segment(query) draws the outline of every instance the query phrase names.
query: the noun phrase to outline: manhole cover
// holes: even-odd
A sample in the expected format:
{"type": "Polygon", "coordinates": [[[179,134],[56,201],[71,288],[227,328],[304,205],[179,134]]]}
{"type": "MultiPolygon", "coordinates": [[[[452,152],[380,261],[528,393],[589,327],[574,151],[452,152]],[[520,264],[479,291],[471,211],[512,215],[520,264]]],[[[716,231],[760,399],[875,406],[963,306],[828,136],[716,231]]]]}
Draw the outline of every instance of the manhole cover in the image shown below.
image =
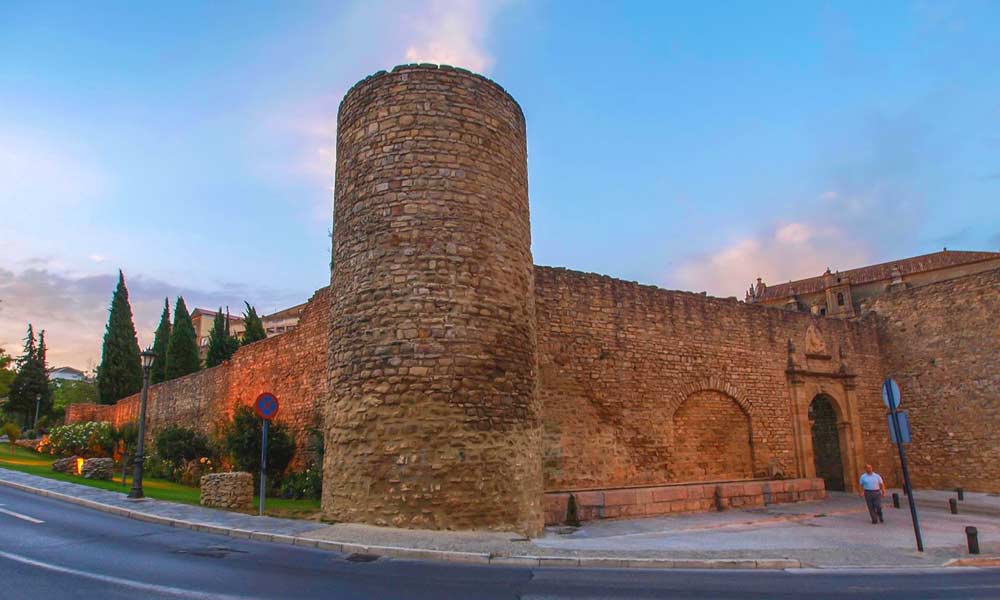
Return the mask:
{"type": "Polygon", "coordinates": [[[376,561],[380,558],[378,555],[358,553],[353,553],[349,555],[344,559],[350,562],[363,563],[367,563],[376,561]]]}

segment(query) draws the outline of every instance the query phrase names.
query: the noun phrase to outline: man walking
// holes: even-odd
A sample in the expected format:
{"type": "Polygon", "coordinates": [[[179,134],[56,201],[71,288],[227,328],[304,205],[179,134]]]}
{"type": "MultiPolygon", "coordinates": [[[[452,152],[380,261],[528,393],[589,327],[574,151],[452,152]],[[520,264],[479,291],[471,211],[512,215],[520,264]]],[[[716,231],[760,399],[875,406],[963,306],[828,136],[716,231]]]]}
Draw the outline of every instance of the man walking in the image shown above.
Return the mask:
{"type": "Polygon", "coordinates": [[[884,482],[881,476],[873,471],[873,465],[866,463],[865,472],[860,477],[859,481],[861,490],[858,494],[864,497],[873,524],[884,522],[883,518],[881,502],[886,490],[884,482]]]}

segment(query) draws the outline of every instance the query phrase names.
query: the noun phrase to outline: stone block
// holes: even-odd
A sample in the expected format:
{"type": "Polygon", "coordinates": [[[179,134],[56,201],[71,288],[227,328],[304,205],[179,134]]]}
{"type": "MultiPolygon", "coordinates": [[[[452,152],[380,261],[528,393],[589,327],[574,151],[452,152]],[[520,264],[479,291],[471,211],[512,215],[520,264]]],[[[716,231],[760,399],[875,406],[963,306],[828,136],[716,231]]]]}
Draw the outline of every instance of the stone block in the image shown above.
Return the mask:
{"type": "Polygon", "coordinates": [[[61,458],[54,461],[51,468],[55,472],[75,475],[79,475],[78,468],[78,463],[81,457],[75,456],[65,458],[61,458]]]}
{"type": "Polygon", "coordinates": [[[201,486],[200,505],[223,508],[251,508],[253,501],[253,478],[250,473],[242,472],[230,472],[209,474],[202,476],[200,482],[201,486]]]}
{"type": "Polygon", "coordinates": [[[91,458],[84,461],[81,468],[81,475],[85,478],[103,480],[110,480],[113,478],[114,466],[114,461],[110,458],[91,458]]]}

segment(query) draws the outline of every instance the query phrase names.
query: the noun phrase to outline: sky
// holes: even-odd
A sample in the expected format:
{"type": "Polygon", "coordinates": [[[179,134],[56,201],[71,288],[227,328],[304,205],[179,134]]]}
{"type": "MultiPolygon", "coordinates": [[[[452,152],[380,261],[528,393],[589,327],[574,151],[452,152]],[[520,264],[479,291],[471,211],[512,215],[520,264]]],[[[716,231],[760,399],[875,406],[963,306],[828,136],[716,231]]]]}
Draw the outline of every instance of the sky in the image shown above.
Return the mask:
{"type": "Polygon", "coordinates": [[[50,365],[96,366],[118,268],[125,272],[141,346],[149,344],[165,299],[183,295],[189,307],[241,309],[246,299],[264,314],[302,302],[328,283],[337,107],[344,93],[367,74],[402,63],[431,62],[464,66],[498,81],[520,102],[526,117],[534,261],[666,287],[741,298],[755,277],[776,283],[939,250],[1000,250],[1000,2],[535,2],[527,0],[279,2],[14,2],[0,2],[0,347],[19,355],[27,322],[46,331],[50,365]]]}

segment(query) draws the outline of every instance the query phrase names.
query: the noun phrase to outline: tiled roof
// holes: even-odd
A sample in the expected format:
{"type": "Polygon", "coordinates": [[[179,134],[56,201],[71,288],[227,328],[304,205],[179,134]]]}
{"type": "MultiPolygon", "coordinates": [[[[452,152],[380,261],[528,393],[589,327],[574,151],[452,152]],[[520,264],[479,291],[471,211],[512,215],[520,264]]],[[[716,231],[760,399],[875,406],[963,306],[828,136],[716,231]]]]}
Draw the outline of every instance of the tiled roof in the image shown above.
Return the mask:
{"type": "MultiPolygon", "coordinates": [[[[902,276],[964,264],[1000,258],[1000,252],[984,252],[943,250],[939,252],[862,267],[833,274],[855,285],[891,279],[893,268],[898,267],[902,276]]],[[[818,276],[766,287],[760,300],[771,300],[785,298],[793,294],[801,295],[824,291],[824,275],[818,276]]]]}

